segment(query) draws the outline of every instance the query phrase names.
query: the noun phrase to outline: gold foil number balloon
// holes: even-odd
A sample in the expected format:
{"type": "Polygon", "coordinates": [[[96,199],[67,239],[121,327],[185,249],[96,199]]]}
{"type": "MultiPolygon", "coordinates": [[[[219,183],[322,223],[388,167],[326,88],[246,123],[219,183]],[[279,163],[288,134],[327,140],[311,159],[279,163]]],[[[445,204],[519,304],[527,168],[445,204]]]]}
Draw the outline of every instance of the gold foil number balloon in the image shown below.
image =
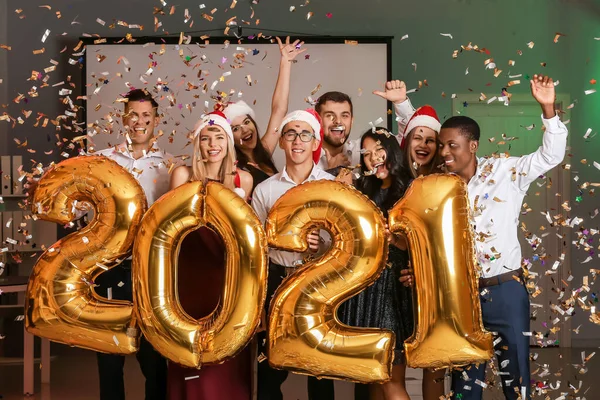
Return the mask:
{"type": "Polygon", "coordinates": [[[414,290],[416,294],[416,322],[415,333],[404,343],[408,365],[413,368],[439,368],[487,361],[493,354],[491,334],[483,329],[479,299],[473,235],[469,217],[469,207],[466,184],[455,175],[431,175],[415,179],[404,196],[389,213],[390,228],[392,232],[402,231],[407,235],[415,278],[414,290]]]}
{"type": "MultiPolygon", "coordinates": [[[[134,249],[134,295],[143,333],[156,350],[170,360],[185,366],[199,368],[203,365],[220,363],[234,356],[248,344],[258,327],[266,293],[267,264],[266,241],[262,225],[251,207],[238,195],[220,184],[211,182],[204,188],[201,182],[192,182],[181,186],[163,196],[153,204],[144,217],[134,249]],[[203,226],[209,226],[223,238],[226,248],[225,285],[219,307],[216,311],[199,320],[193,319],[182,308],[178,300],[177,269],[179,247],[186,234],[203,226]]],[[[198,268],[202,268],[202,254],[198,254],[198,268]]]]}
{"type": "Polygon", "coordinates": [[[273,367],[321,377],[344,379],[368,383],[389,380],[395,340],[393,332],[372,328],[359,328],[343,325],[336,318],[336,309],[343,302],[374,282],[386,265],[388,247],[383,216],[376,206],[356,190],[339,182],[327,181],[306,183],[289,190],[275,204],[267,219],[266,228],[270,246],[284,251],[303,252],[307,250],[306,235],[317,228],[328,230],[332,237],[332,247],[320,258],[307,263],[284,281],[277,291],[271,303],[268,328],[268,361],[273,367]]]}
{"type": "Polygon", "coordinates": [[[97,296],[93,290],[94,279],[113,265],[117,259],[124,259],[130,250],[146,207],[146,199],[142,188],[133,176],[115,162],[105,157],[94,156],[90,157],[78,157],[63,161],[44,174],[39,182],[32,199],[33,212],[41,219],[65,225],[74,219],[75,202],[88,202],[94,209],[94,218],[86,227],[60,240],[44,252],[35,265],[28,284],[26,307],[26,327],[29,332],[62,343],[102,352],[128,354],[137,351],[137,336],[132,317],[133,305],[126,301],[113,301],[97,296]]]}

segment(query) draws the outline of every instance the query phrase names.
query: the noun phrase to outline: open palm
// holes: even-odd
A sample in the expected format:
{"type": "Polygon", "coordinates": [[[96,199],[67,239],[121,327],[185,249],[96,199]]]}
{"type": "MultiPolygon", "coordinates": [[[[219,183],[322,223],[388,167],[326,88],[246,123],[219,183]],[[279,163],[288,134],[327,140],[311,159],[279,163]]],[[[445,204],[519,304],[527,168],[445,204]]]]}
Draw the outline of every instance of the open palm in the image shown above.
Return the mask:
{"type": "Polygon", "coordinates": [[[555,100],[555,89],[553,81],[551,77],[540,75],[534,75],[534,76],[530,83],[531,91],[533,96],[539,104],[544,105],[554,104],[555,100]]]}
{"type": "Polygon", "coordinates": [[[288,61],[293,61],[297,55],[302,53],[307,50],[300,47],[305,43],[298,40],[296,40],[292,43],[290,43],[290,38],[288,35],[284,44],[279,37],[276,37],[279,47],[281,54],[282,59],[288,61]]]}

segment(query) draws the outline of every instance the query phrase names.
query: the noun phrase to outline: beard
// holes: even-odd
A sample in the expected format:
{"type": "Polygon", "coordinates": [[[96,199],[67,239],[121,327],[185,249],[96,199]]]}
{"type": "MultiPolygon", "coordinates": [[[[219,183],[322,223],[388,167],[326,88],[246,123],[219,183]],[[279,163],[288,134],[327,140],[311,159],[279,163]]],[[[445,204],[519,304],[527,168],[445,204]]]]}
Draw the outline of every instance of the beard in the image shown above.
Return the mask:
{"type": "Polygon", "coordinates": [[[324,141],[329,145],[336,148],[339,147],[343,146],[347,141],[350,133],[349,133],[345,135],[343,139],[332,138],[328,135],[324,135],[324,141]]]}

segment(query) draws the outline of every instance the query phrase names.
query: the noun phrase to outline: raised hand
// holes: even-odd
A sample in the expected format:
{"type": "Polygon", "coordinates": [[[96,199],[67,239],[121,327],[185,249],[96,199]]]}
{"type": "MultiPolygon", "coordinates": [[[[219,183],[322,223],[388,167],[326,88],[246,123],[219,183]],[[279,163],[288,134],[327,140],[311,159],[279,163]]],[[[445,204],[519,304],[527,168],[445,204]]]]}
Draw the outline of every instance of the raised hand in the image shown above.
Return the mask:
{"type": "Polygon", "coordinates": [[[373,94],[377,95],[391,102],[396,103],[400,103],[404,102],[407,98],[406,85],[403,81],[399,80],[394,80],[386,82],[385,87],[385,92],[379,91],[373,91],[373,94]]]}
{"type": "Polygon", "coordinates": [[[531,91],[534,98],[541,106],[544,113],[544,118],[552,118],[555,114],[554,106],[556,97],[554,84],[552,78],[542,75],[538,75],[536,74],[530,82],[531,91]]]}
{"type": "Polygon", "coordinates": [[[304,42],[296,39],[293,43],[290,43],[290,38],[288,35],[284,44],[279,37],[276,37],[279,47],[281,54],[281,60],[283,61],[292,62],[296,57],[298,55],[306,51],[306,48],[301,48],[304,42]]]}

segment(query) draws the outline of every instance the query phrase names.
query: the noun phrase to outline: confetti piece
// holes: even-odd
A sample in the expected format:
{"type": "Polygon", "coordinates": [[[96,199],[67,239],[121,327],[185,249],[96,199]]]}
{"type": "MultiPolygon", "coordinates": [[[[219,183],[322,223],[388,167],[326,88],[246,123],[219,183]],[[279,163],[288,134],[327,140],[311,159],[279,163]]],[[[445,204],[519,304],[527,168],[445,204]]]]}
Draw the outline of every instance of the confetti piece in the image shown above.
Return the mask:
{"type": "Polygon", "coordinates": [[[532,41],[528,43],[527,42],[527,46],[531,49],[534,47],[535,43],[532,41]]]}
{"type": "Polygon", "coordinates": [[[44,43],[50,34],[51,31],[48,29],[47,28],[41,40],[42,42],[43,43],[44,43]]]}
{"type": "Polygon", "coordinates": [[[313,12],[308,12],[307,15],[306,19],[309,20],[311,20],[309,19],[313,16],[313,12]]]}
{"type": "Polygon", "coordinates": [[[560,37],[562,36],[566,36],[565,34],[559,33],[557,32],[555,35],[554,39],[554,43],[557,43],[560,37]]]}
{"type": "Polygon", "coordinates": [[[440,33],[441,36],[448,37],[451,39],[453,39],[453,38],[452,34],[448,33],[440,33]]]}
{"type": "Polygon", "coordinates": [[[583,93],[585,93],[585,95],[589,95],[592,94],[596,92],[596,89],[589,89],[591,90],[587,90],[583,93]]]}
{"type": "Polygon", "coordinates": [[[406,34],[401,37],[401,41],[409,38],[409,36],[410,35],[406,34]]]}
{"type": "Polygon", "coordinates": [[[598,169],[599,171],[600,169],[600,163],[599,163],[595,161],[593,163],[594,167],[598,169]]]}
{"type": "Polygon", "coordinates": [[[191,380],[199,378],[199,375],[194,375],[192,376],[188,376],[183,379],[186,381],[191,380]]]}

